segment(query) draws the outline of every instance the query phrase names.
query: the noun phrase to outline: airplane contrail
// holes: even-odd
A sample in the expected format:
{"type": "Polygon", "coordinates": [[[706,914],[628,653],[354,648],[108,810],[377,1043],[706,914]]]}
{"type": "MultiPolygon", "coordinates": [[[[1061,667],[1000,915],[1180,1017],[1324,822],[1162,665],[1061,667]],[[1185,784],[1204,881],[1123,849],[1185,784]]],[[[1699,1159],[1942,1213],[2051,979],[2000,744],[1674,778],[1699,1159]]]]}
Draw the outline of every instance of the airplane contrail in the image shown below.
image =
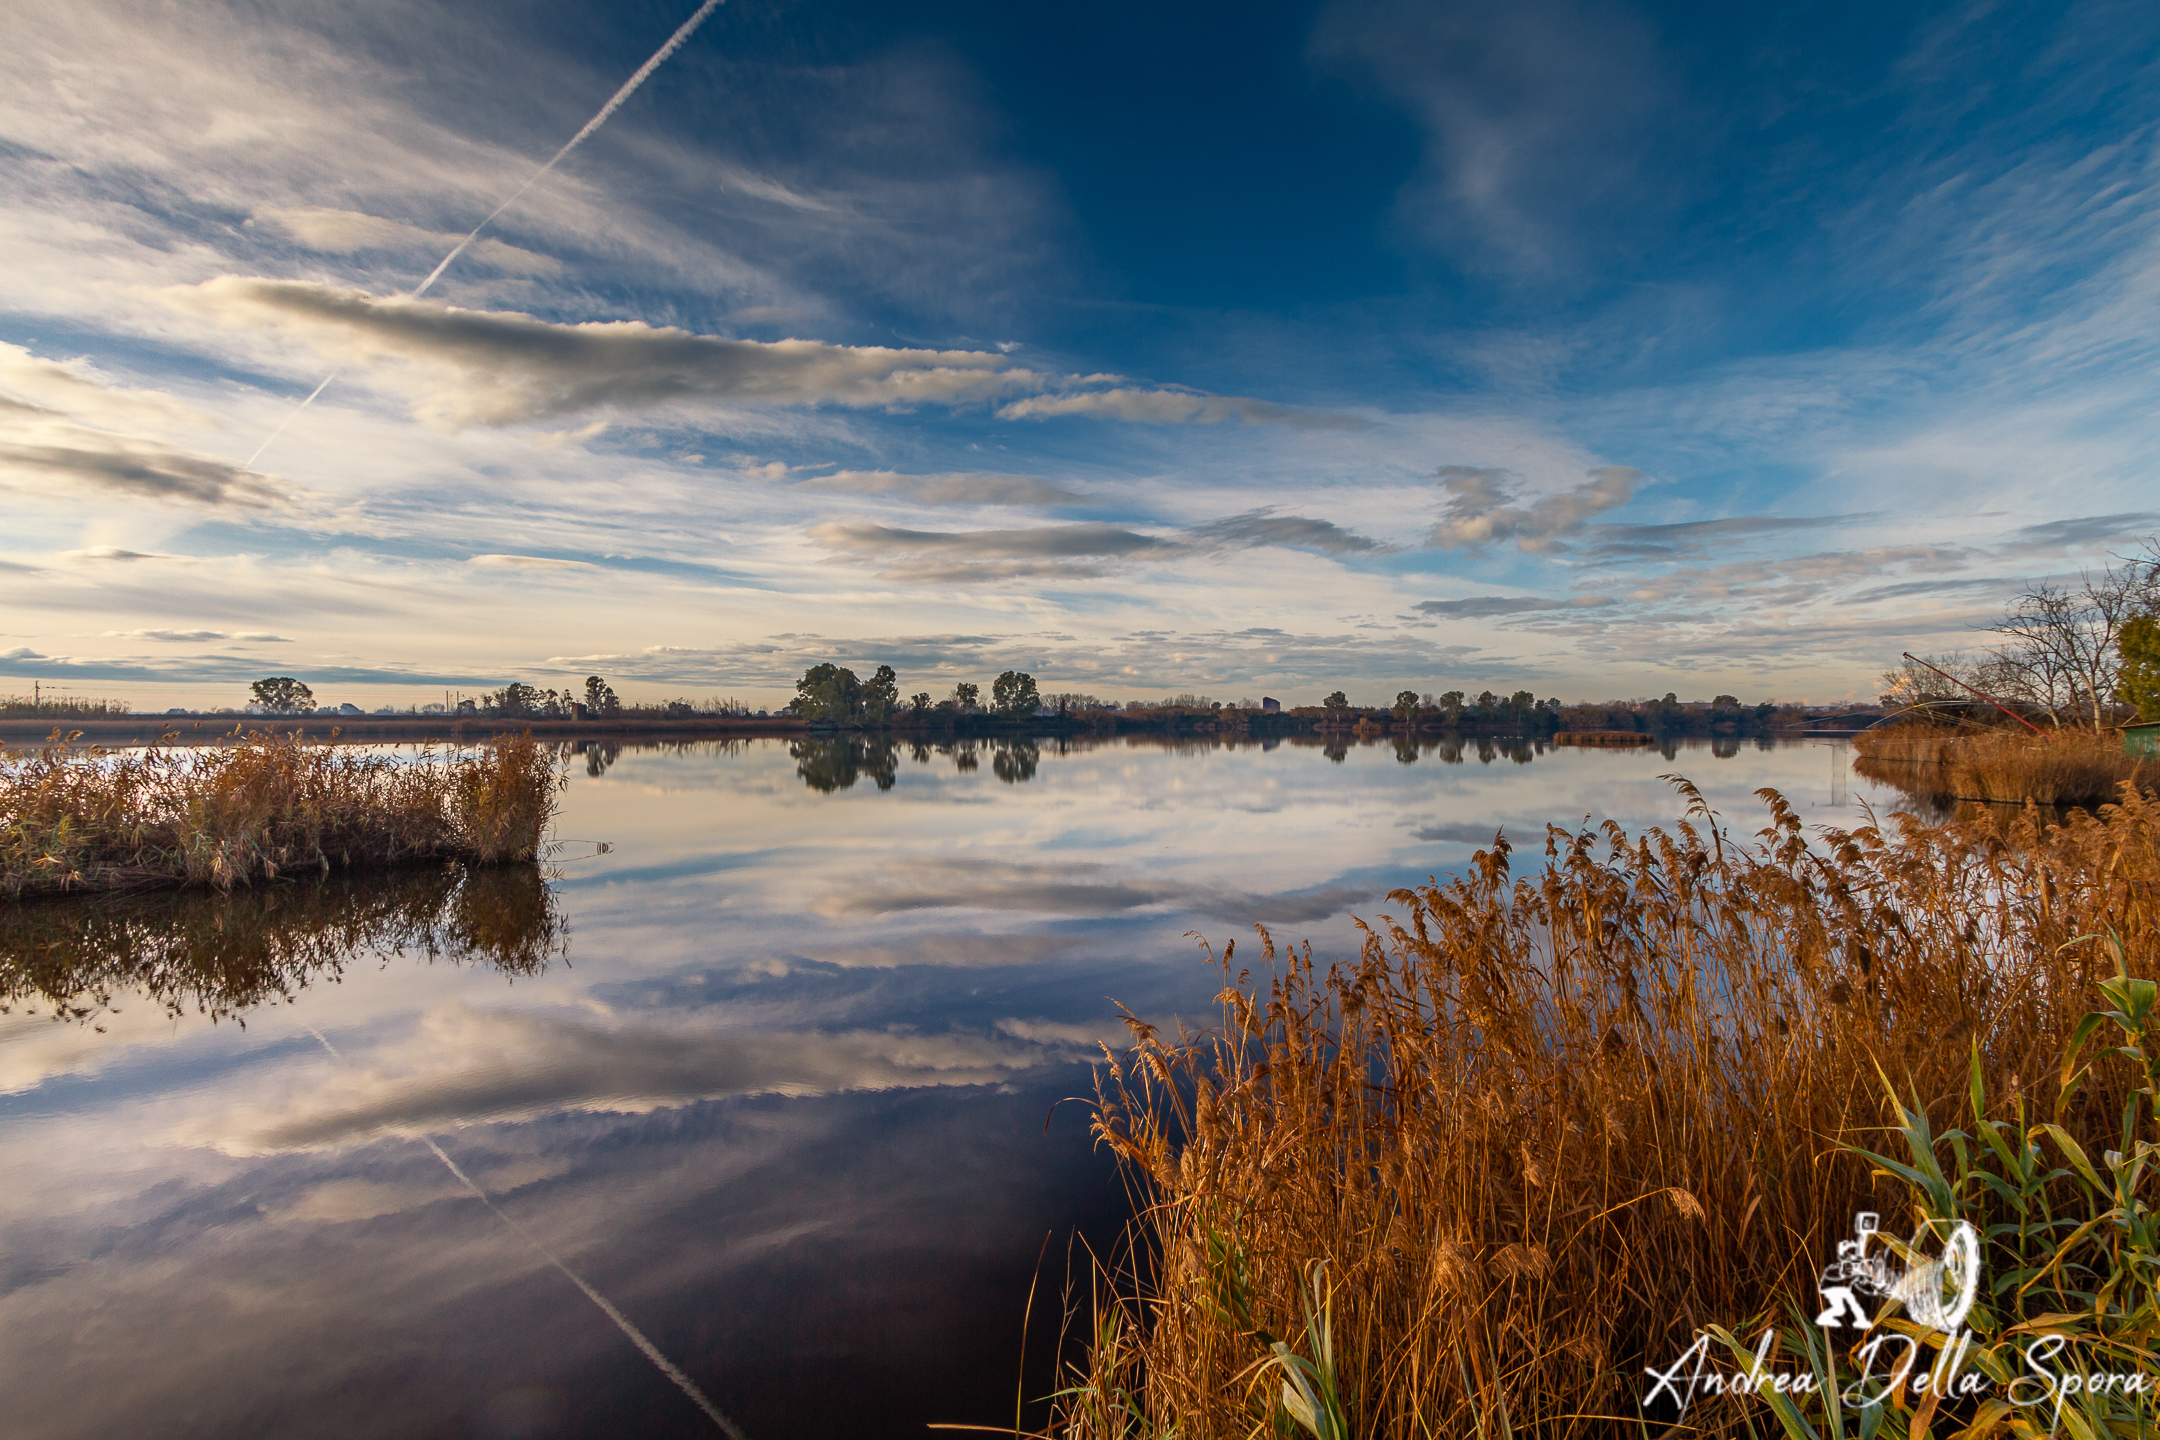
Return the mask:
{"type": "Polygon", "coordinates": [[[283,421],[261,442],[242,468],[243,473],[251,471],[256,461],[274,440],[289,426],[299,413],[327,388],[338,372],[334,371],[320,382],[311,393],[290,411],[283,421]]]}
{"type": "MultiPolygon", "coordinates": [[[[724,0],[704,0],[698,9],[637,69],[583,127],[517,189],[458,242],[406,298],[415,300],[425,293],[488,226],[510,208],[613,115],[655,70],[679,49],[724,0]]],[[[338,372],[333,370],[258,447],[241,470],[250,472],[258,458],[287,426],[327,388],[338,372]]]]}
{"type": "MultiPolygon", "coordinates": [[[[663,1374],[687,1395],[731,1440],[746,1440],[744,1433],[717,1408],[688,1375],[675,1365],[605,1297],[567,1266],[546,1244],[500,1209],[488,1195],[443,1150],[431,1136],[423,1132],[418,1137],[458,1181],[511,1230],[517,1234],[584,1293],[663,1374]]],[[[334,1058],[343,1063],[344,1057],[318,1029],[309,1025],[308,1030],[334,1058]]]]}
{"type": "Polygon", "coordinates": [[[410,294],[409,298],[417,298],[428,290],[447,268],[479,235],[484,229],[519,199],[607,120],[653,72],[681,46],[724,0],[705,0],[700,7],[618,90],[585,125],[514,193],[504,201],[451,250],[427,277],[410,294]]]}

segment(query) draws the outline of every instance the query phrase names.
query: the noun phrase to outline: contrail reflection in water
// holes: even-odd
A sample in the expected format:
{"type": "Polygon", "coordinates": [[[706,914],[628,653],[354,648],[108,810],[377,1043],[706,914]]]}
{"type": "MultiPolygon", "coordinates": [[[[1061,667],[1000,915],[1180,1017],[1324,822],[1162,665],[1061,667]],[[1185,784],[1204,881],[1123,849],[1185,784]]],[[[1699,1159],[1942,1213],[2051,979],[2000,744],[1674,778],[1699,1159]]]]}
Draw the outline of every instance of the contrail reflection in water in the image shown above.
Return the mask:
{"type": "MultiPolygon", "coordinates": [[[[454,1162],[432,1137],[422,1132],[419,1138],[450,1173],[505,1225],[528,1244],[584,1293],[666,1377],[685,1393],[731,1440],[747,1440],[743,1431],[727,1418],[688,1376],[674,1364],[608,1300],[569,1267],[540,1239],[509,1216],[454,1162]]],[[[310,1025],[309,1032],[335,1058],[344,1063],[342,1055],[320,1031],[310,1025]]]]}

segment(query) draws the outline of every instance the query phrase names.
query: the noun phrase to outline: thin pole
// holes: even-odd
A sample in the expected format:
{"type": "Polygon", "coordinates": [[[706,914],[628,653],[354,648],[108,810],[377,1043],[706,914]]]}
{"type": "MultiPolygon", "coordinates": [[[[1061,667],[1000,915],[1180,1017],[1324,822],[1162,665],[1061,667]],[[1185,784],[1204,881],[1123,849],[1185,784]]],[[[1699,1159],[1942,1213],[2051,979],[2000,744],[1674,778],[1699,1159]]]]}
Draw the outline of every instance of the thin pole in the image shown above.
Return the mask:
{"type": "Polygon", "coordinates": [[[1991,697],[1933,665],[1905,651],[1901,658],[1930,670],[2013,718],[2044,740],[2049,738],[2044,731],[1991,697]]]}

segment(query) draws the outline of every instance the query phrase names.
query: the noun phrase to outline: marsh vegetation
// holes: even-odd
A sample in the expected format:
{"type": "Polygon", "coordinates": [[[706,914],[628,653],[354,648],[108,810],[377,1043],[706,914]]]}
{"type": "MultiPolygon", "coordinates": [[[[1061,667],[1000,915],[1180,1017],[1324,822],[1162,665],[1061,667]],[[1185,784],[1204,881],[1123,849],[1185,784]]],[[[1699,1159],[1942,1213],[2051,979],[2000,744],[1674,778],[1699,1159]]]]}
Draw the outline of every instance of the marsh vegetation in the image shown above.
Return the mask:
{"type": "Polygon", "coordinates": [[[2120,798],[2124,784],[2146,791],[2160,785],[2160,762],[2128,754],[2115,732],[2069,729],[2041,734],[2001,727],[1955,729],[1903,723],[1863,734],[1855,739],[1856,768],[1864,775],[1933,803],[1961,801],[2021,805],[2028,802],[2054,807],[2076,806],[2090,809],[2120,798]]]}
{"type": "MultiPolygon", "coordinates": [[[[1709,1326],[1747,1335],[1792,1322],[1857,1211],[1881,1211],[1891,1229],[1947,1208],[1989,1227],[1993,1281],[1970,1323],[1986,1345],[2005,1345],[2050,1315],[2084,1369],[2154,1369],[2149,1336],[2160,1319],[2150,1221],[2150,1142],[2160,1140],[2151,1069],[2111,1051],[2077,1077],[2065,1059],[2107,981],[2149,1008],[2160,935],[2160,803],[2139,796],[2051,827],[2032,810],[2003,822],[1932,825],[1907,817],[1810,839],[1800,813],[1773,791],[1758,842],[1735,846],[1690,790],[1689,816],[1670,830],[1552,830],[1528,874],[1499,840],[1454,880],[1396,891],[1357,955],[1331,964],[1262,935],[1256,970],[1223,947],[1220,1027],[1173,1035],[1131,1018],[1133,1047],[1101,1070],[1096,1132],[1123,1162],[1141,1208],[1128,1249],[1099,1268],[1084,1343],[1050,1427],[1061,1436],[1578,1436],[1659,1433],[1681,1417],[1645,1407],[1645,1366],[1672,1362],[1709,1326]],[[1911,1184],[1870,1156],[1904,1136],[1911,1184]],[[2000,1140],[1998,1186],[1974,1177],[1996,1163],[1973,1135],[2000,1140]]],[[[1732,1396],[1700,1402],[1670,1434],[1769,1434],[1771,1409],[1732,1396]]],[[[1919,1395],[1903,1388],[1864,1433],[1929,1434],[1919,1395]]],[[[2152,1413],[2118,1397],[2086,1416],[2093,1434],[2136,1434],[2152,1413]]],[[[2008,1417],[1946,1404],[1935,1434],[1987,1421],[2013,1434],[2008,1417]]]]}
{"type": "Polygon", "coordinates": [[[562,781],[552,750],[528,738],[507,737],[469,751],[402,757],[293,735],[237,734],[209,746],[111,753],[75,744],[58,733],[38,750],[0,759],[0,901],[69,893],[197,885],[226,889],[312,872],[458,861],[485,864],[534,861],[555,810],[562,781]]]}

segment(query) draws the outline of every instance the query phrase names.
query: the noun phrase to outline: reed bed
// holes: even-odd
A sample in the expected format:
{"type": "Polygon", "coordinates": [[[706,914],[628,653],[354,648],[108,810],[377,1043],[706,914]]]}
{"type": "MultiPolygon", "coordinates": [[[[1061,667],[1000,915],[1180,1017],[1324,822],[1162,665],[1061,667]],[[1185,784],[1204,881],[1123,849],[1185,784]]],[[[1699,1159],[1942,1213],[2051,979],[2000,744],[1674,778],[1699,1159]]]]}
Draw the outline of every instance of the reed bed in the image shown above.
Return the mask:
{"type": "Polygon", "coordinates": [[[1706,1325],[1750,1335],[1815,1299],[1814,1280],[1862,1209],[1900,1225],[1913,1206],[1851,1143],[1881,1150],[1900,1119],[1884,1081],[1940,1122],[1979,1093],[2059,1118],[2069,1133],[2112,1135],[2134,1068],[2111,1060],[2066,1092],[2059,1061],[2118,957],[2091,937],[2111,930],[2136,975],[2151,977],[2160,943],[2160,802],[2140,797],[2048,827],[2032,809],[2007,822],[1933,826],[1905,816],[1808,841],[1801,815],[1773,791],[1757,842],[1735,846],[1686,784],[1687,817],[1668,831],[1549,831],[1542,865],[1522,878],[1501,839],[1456,880],[1397,892],[1355,960],[1327,966],[1260,933],[1266,964],[1257,976],[1222,951],[1221,1028],[1173,1036],[1130,1018],[1134,1047],[1099,1071],[1096,1133],[1121,1159],[1142,1204],[1129,1249],[1096,1277],[1106,1293],[1049,1428],[1062,1436],[1247,1440],[1256,1434],[1454,1437],[1742,1434],[1741,1399],[1701,1401],[1684,1418],[1642,1409],[1645,1366],[1672,1364],[1706,1325]]]}
{"type": "Polygon", "coordinates": [[[212,746],[111,753],[77,745],[57,733],[42,749],[0,760],[0,901],[55,894],[197,885],[229,890],[295,874],[455,860],[484,864],[533,861],[551,822],[563,780],[552,752],[528,737],[505,738],[471,751],[407,760],[295,735],[235,734],[212,746]]]}
{"type": "Polygon", "coordinates": [[[14,694],[0,696],[0,719],[9,720],[26,719],[53,720],[126,718],[131,712],[127,702],[113,699],[14,694]]]}
{"type": "Polygon", "coordinates": [[[2116,799],[2124,783],[2149,791],[2160,785],[2160,762],[2128,755],[2114,732],[2060,731],[2042,738],[2029,732],[2004,730],[1960,731],[1901,725],[1867,732],[1855,740],[1856,769],[1868,778],[1894,785],[1921,799],[1938,803],[1954,800],[2017,804],[2093,807],[2116,799]]]}

